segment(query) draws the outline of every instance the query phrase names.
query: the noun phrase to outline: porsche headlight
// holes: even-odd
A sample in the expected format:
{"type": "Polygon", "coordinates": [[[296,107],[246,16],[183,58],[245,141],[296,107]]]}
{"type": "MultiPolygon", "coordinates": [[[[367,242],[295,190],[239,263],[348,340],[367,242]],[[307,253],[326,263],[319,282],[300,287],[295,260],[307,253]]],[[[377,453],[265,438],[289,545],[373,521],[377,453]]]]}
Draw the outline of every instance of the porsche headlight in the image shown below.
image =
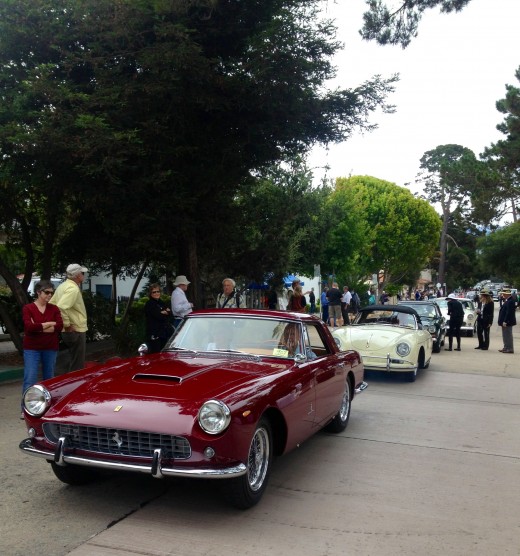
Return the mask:
{"type": "Polygon", "coordinates": [[[407,356],[410,352],[411,351],[410,347],[407,343],[401,342],[403,343],[399,343],[396,347],[396,352],[402,357],[403,357],[407,356]]]}
{"type": "Polygon", "coordinates": [[[23,402],[24,408],[30,415],[38,417],[44,414],[50,406],[51,400],[51,396],[48,390],[43,386],[38,384],[28,388],[24,393],[23,402]]]}
{"type": "Polygon", "coordinates": [[[435,334],[436,330],[436,329],[435,325],[430,325],[428,328],[428,330],[431,334],[435,334]]]}
{"type": "Polygon", "coordinates": [[[198,420],[201,427],[207,434],[218,434],[225,430],[228,427],[231,420],[231,413],[227,405],[217,400],[209,400],[203,404],[199,411],[198,420]]]}

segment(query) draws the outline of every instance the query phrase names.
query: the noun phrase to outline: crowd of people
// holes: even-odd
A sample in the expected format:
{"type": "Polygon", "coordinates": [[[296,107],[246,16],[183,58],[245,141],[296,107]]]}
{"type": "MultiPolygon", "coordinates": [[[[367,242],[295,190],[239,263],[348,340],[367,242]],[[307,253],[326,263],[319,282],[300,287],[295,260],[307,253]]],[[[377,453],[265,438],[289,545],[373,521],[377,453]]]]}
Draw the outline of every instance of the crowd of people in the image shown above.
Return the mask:
{"type": "MultiPolygon", "coordinates": [[[[81,290],[88,268],[74,262],[66,268],[66,280],[55,289],[51,281],[43,280],[36,283],[34,290],[36,299],[23,307],[24,335],[23,339],[24,361],[23,392],[37,381],[39,370],[44,379],[53,378],[60,340],[68,347],[69,359],[68,370],[73,371],[85,367],[87,315],[81,290]]],[[[146,341],[151,354],[162,349],[174,330],[195,307],[186,295],[190,282],[185,275],[177,275],[173,284],[170,305],[162,300],[162,286],[158,283],[149,284],[148,299],[144,309],[146,324],[146,341]]],[[[356,314],[361,306],[361,300],[357,293],[346,285],[341,292],[337,282],[333,282],[330,288],[325,286],[320,296],[321,318],[332,327],[346,326],[350,324],[350,314],[356,314]]],[[[514,353],[513,328],[516,324],[516,309],[518,305],[516,293],[504,287],[500,294],[500,308],[498,316],[498,325],[501,329],[503,346],[499,351],[506,354],[514,353]]],[[[490,291],[483,287],[475,301],[477,305],[477,330],[478,344],[474,349],[489,350],[490,333],[494,317],[494,302],[490,291]]],[[[464,318],[464,310],[455,293],[450,293],[447,298],[449,322],[447,351],[461,351],[461,328],[464,318]]],[[[314,288],[304,292],[301,282],[296,278],[288,291],[287,311],[317,313],[317,306],[314,288]]],[[[227,277],[222,282],[222,290],[216,298],[216,308],[223,309],[246,308],[245,300],[238,291],[234,279],[227,277]]],[[[438,297],[442,291],[418,290],[404,293],[405,299],[423,300],[438,297]]],[[[375,291],[369,290],[367,294],[368,305],[387,304],[390,299],[384,290],[377,300],[375,291]]],[[[270,289],[264,301],[269,309],[280,309],[276,290],[270,289]]]]}

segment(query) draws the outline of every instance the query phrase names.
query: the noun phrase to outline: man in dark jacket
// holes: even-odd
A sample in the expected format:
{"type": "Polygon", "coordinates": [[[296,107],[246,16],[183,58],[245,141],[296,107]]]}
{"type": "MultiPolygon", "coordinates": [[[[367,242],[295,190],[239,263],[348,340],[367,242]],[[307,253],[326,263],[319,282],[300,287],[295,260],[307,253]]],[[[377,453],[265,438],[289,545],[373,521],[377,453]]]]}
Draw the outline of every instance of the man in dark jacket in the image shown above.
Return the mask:
{"type": "Polygon", "coordinates": [[[504,353],[514,353],[513,338],[513,328],[516,324],[516,314],[515,316],[516,305],[511,295],[511,290],[507,288],[500,292],[500,294],[504,300],[500,309],[498,319],[498,324],[501,328],[504,348],[498,351],[504,353]]]}
{"type": "Polygon", "coordinates": [[[462,305],[456,298],[455,294],[451,293],[447,299],[449,322],[448,337],[449,335],[449,347],[444,349],[448,351],[452,351],[453,340],[453,336],[455,336],[457,340],[457,346],[454,351],[461,351],[461,340],[460,329],[463,323],[464,317],[464,310],[462,305]]]}
{"type": "Polygon", "coordinates": [[[342,324],[341,305],[342,294],[339,288],[337,283],[333,283],[331,289],[327,292],[326,296],[329,302],[329,318],[331,327],[339,326],[342,324]]]}
{"type": "Polygon", "coordinates": [[[494,304],[490,290],[486,289],[482,289],[480,292],[480,299],[477,311],[477,333],[479,345],[474,349],[488,350],[490,339],[490,331],[494,316],[494,304]]]}

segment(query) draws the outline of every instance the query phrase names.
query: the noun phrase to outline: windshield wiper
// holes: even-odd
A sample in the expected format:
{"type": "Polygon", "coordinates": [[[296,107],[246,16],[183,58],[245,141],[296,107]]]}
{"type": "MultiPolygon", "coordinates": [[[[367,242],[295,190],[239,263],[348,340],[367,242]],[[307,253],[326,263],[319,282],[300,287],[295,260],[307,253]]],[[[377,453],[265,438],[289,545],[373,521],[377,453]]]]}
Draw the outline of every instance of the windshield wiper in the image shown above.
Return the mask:
{"type": "Polygon", "coordinates": [[[199,353],[195,350],[186,348],[178,347],[170,347],[162,350],[167,352],[170,351],[180,351],[190,353],[195,353],[193,354],[199,353]]]}
{"type": "Polygon", "coordinates": [[[232,349],[216,348],[212,348],[214,349],[208,349],[207,351],[215,352],[230,353],[245,354],[247,353],[239,350],[232,349]]]}

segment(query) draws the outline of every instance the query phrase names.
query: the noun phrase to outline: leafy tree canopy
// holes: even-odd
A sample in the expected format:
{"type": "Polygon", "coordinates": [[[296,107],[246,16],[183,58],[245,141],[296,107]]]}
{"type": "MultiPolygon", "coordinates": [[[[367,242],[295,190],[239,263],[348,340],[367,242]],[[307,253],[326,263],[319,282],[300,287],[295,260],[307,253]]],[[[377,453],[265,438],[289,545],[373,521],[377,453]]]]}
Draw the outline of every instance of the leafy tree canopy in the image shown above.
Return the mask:
{"type": "Polygon", "coordinates": [[[517,222],[498,230],[481,238],[478,242],[479,251],[484,267],[492,270],[493,275],[500,275],[512,284],[520,284],[520,252],[518,248],[520,244],[520,222],[517,222]]]}
{"type": "MultiPolygon", "coordinates": [[[[158,250],[158,229],[163,239],[161,247],[178,251],[180,264],[190,250],[192,262],[205,237],[197,235],[204,225],[199,216],[208,214],[217,196],[222,206],[228,205],[251,173],[293,155],[305,152],[313,143],[345,140],[355,128],[370,129],[369,116],[376,108],[390,109],[385,100],[396,79],[376,77],[354,88],[327,91],[323,84],[336,74],[330,60],[340,47],[333,23],[320,17],[318,0],[213,1],[99,0],[19,0],[0,3],[0,148],[6,187],[13,197],[24,198],[33,190],[39,208],[39,215],[47,217],[45,236],[54,241],[47,245],[41,263],[36,257],[34,263],[47,269],[56,264],[56,243],[88,214],[107,239],[103,259],[120,254],[120,244],[133,237],[140,253],[158,250]]],[[[40,238],[27,236],[34,249],[40,238]]],[[[137,263],[129,250],[127,264],[137,263]]]]}
{"type": "Polygon", "coordinates": [[[448,13],[461,10],[472,0],[402,0],[390,8],[386,0],[365,0],[370,9],[363,16],[364,23],[360,35],[367,40],[375,40],[382,45],[390,44],[401,45],[404,49],[408,46],[412,39],[417,36],[419,23],[425,10],[440,6],[441,12],[448,13]]]}
{"type": "MultiPolygon", "coordinates": [[[[513,215],[513,221],[517,222],[520,199],[520,87],[506,84],[506,93],[505,98],[498,100],[496,104],[497,110],[504,115],[504,119],[496,128],[504,134],[505,138],[496,142],[486,149],[481,157],[487,162],[489,179],[484,182],[484,186],[476,200],[477,205],[480,210],[485,210],[486,205],[493,210],[492,215],[495,219],[499,219],[509,213],[513,215]]],[[[516,80],[520,81],[520,66],[515,73],[516,80]]]]}
{"type": "Polygon", "coordinates": [[[329,265],[336,270],[351,273],[355,268],[361,278],[383,271],[385,283],[402,283],[403,278],[412,275],[417,275],[425,266],[435,251],[441,225],[439,217],[429,203],[413,196],[409,190],[386,181],[367,176],[355,176],[348,178],[339,178],[336,182],[336,187],[326,205],[326,218],[329,230],[326,253],[329,265]]]}

